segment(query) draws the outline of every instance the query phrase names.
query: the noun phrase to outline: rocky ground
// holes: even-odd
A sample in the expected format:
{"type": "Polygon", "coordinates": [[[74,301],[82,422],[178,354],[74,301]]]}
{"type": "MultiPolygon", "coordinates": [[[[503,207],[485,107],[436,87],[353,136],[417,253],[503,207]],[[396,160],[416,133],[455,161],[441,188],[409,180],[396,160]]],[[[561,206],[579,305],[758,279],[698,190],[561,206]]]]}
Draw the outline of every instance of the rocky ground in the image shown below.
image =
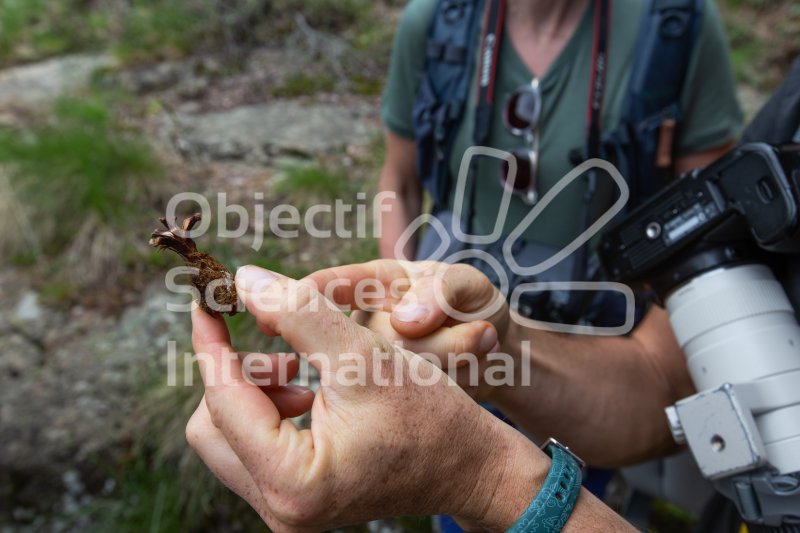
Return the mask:
{"type": "Polygon", "coordinates": [[[167,295],[159,283],[154,283],[143,296],[142,303],[128,308],[119,316],[110,316],[77,306],[67,311],[58,311],[41,306],[37,293],[20,286],[17,272],[4,272],[0,281],[0,354],[0,441],[3,447],[0,462],[0,484],[5,510],[14,522],[25,523],[43,512],[74,514],[96,494],[113,489],[115,481],[96,469],[99,464],[119,460],[126,440],[130,440],[128,420],[136,412],[135,395],[159,372],[166,369],[166,344],[170,339],[185,347],[188,342],[187,318],[165,310],[167,295]]]}
{"type": "MultiPolygon", "coordinates": [[[[188,317],[165,309],[170,297],[161,274],[120,295],[122,306],[95,306],[99,295],[87,295],[59,306],[47,305],[25,268],[8,268],[0,272],[0,523],[11,529],[79,529],[86,525],[80,518],[95,499],[113,494],[118,476],[107,467],[123,461],[136,437],[131,419],[141,415],[139,399],[147,388],[166,380],[168,340],[185,350],[189,345],[188,317]]],[[[376,98],[327,93],[277,98],[269,96],[269,88],[281,85],[272,69],[282,64],[281,76],[304,65],[294,48],[257,50],[234,80],[216,75],[220,66],[208,58],[166,63],[130,70],[117,70],[114,58],[104,55],[80,55],[53,59],[0,72],[0,122],[13,124],[65,94],[83,94],[100,75],[159,107],[139,124],[169,167],[169,178],[178,181],[175,190],[194,190],[212,198],[218,192],[227,192],[229,202],[252,203],[252,191],[267,192],[283,165],[329,159],[346,166],[368,151],[379,134],[376,98]]],[[[328,246],[306,246],[294,246],[285,259],[309,270],[324,261],[328,246]]],[[[161,213],[153,211],[149,225],[139,228],[143,243],[161,213]]],[[[174,424],[174,433],[163,438],[182,441],[182,424],[174,424]]]]}

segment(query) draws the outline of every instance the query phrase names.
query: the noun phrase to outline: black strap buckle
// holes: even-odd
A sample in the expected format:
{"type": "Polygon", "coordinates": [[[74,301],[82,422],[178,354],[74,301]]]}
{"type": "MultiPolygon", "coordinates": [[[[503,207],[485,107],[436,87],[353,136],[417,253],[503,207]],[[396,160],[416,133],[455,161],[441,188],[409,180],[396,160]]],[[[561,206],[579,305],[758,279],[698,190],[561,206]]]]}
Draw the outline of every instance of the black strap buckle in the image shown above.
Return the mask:
{"type": "Polygon", "coordinates": [[[670,9],[663,12],[659,30],[662,36],[666,38],[676,39],[682,37],[689,30],[690,16],[686,11],[677,9],[670,9]]]}
{"type": "Polygon", "coordinates": [[[452,0],[443,7],[444,19],[448,24],[454,24],[461,20],[466,13],[467,7],[471,0],[452,0]]]}

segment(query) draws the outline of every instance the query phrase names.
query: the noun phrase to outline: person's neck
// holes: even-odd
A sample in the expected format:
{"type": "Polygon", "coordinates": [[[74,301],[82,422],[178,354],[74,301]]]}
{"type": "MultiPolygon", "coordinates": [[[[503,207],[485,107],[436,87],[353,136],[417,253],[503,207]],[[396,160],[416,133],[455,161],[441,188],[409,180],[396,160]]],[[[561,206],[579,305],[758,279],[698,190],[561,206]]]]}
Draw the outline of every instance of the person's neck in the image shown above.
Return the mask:
{"type": "Polygon", "coordinates": [[[590,0],[507,0],[507,20],[514,21],[514,24],[527,27],[540,39],[551,39],[561,37],[567,32],[571,33],[590,0]]]}

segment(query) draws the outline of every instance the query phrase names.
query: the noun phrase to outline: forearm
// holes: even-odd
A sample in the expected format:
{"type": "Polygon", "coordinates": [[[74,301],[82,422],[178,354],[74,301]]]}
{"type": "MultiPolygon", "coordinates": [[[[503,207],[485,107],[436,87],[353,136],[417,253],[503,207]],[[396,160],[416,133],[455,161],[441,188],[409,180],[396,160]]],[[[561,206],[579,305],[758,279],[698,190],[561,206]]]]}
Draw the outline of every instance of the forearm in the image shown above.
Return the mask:
{"type": "Polygon", "coordinates": [[[654,340],[635,334],[629,337],[590,337],[568,336],[527,329],[514,323],[504,341],[504,351],[516,355],[518,378],[513,386],[500,387],[493,391],[491,401],[523,429],[540,438],[552,436],[568,445],[587,461],[598,466],[619,466],[670,453],[676,448],[670,434],[663,409],[692,392],[684,359],[675,342],[662,311],[658,310],[646,318],[643,326],[652,338],[653,330],[662,337],[654,340]],[[523,365],[527,365],[530,385],[520,384],[523,365]],[[524,350],[524,341],[530,348],[524,350]]]}
{"type": "MultiPolygon", "coordinates": [[[[622,466],[669,453],[677,449],[668,428],[664,408],[694,393],[684,357],[674,337],[665,312],[655,307],[630,337],[597,337],[561,335],[524,328],[514,323],[504,341],[502,351],[516,356],[518,376],[513,387],[500,387],[493,391],[491,401],[522,428],[539,437],[554,437],[569,445],[586,460],[595,465],[622,466]],[[530,386],[520,386],[521,365],[527,365],[530,386]],[[523,342],[527,342],[528,350],[524,353],[523,342]]],[[[676,171],[683,172],[709,164],[730,149],[732,142],[713,149],[681,158],[676,163],[676,171]]]]}
{"type": "MultiPolygon", "coordinates": [[[[387,209],[381,213],[381,225],[379,241],[379,252],[381,258],[396,258],[396,244],[407,227],[421,213],[421,192],[415,184],[396,184],[400,181],[390,176],[381,178],[380,192],[393,192],[394,196],[386,200],[387,209]]],[[[416,251],[416,234],[407,241],[402,252],[405,259],[413,259],[416,251]]],[[[384,174],[392,172],[392,169],[384,169],[384,174]]]]}
{"type": "MultiPolygon", "coordinates": [[[[482,481],[465,502],[465,512],[459,519],[460,524],[468,531],[506,531],[523,514],[544,484],[551,465],[551,460],[529,440],[508,425],[501,423],[495,419],[494,423],[497,428],[492,445],[486,454],[487,459],[475,477],[482,481]]],[[[574,509],[563,530],[567,532],[608,531],[636,531],[633,527],[586,490],[582,489],[574,509]]]]}
{"type": "MultiPolygon", "coordinates": [[[[379,183],[379,191],[392,193],[387,199],[387,210],[381,212],[379,240],[379,251],[381,258],[396,258],[396,244],[408,226],[421,213],[422,191],[416,171],[416,146],[413,140],[399,136],[386,129],[386,152],[379,183]]],[[[416,236],[412,236],[401,251],[405,259],[414,259],[416,247],[416,236]]]]}

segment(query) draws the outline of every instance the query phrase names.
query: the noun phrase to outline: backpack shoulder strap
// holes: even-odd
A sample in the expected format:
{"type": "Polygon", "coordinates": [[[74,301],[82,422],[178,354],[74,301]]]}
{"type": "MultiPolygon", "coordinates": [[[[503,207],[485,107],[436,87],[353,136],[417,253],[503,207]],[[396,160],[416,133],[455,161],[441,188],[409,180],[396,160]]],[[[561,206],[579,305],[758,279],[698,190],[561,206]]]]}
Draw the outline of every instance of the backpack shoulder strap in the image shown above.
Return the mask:
{"type": "Polygon", "coordinates": [[[701,26],[704,0],[646,0],[627,92],[622,111],[621,122],[622,136],[616,140],[622,144],[619,164],[628,180],[634,202],[639,202],[657,191],[663,185],[657,177],[667,171],[671,172],[674,132],[681,119],[681,96],[695,43],[701,26]]]}
{"type": "Polygon", "coordinates": [[[417,147],[417,170],[422,183],[432,196],[435,206],[441,206],[447,199],[448,173],[448,160],[458,125],[461,121],[469,91],[474,56],[482,10],[482,0],[437,0],[426,48],[426,63],[425,72],[416,96],[413,112],[415,139],[417,147]]]}
{"type": "Polygon", "coordinates": [[[693,48],[700,26],[704,0],[647,0],[636,47],[637,52],[633,65],[625,108],[626,118],[635,123],[661,111],[675,103],[680,101],[682,90],[693,48]]]}

